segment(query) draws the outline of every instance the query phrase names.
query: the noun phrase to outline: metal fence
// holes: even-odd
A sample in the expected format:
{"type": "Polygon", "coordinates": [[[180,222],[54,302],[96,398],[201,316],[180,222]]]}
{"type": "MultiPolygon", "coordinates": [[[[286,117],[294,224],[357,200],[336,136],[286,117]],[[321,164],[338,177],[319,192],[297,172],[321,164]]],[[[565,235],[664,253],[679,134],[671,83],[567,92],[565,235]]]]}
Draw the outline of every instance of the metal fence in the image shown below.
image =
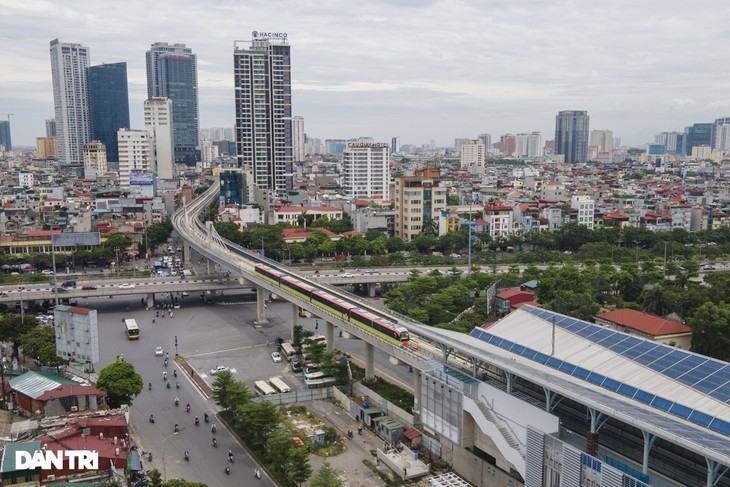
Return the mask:
{"type": "Polygon", "coordinates": [[[265,401],[275,405],[280,405],[297,403],[330,398],[334,395],[331,387],[326,388],[297,390],[288,393],[272,394],[264,396],[257,396],[252,399],[255,402],[263,402],[265,401]]]}

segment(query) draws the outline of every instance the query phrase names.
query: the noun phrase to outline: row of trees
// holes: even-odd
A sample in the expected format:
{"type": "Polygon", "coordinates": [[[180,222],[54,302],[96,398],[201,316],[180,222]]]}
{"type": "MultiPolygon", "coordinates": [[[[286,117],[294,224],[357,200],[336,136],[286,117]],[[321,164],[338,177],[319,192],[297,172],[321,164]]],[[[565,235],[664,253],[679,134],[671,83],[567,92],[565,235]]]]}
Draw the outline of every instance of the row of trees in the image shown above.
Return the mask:
{"type": "MultiPolygon", "coordinates": [[[[279,410],[268,401],[254,402],[249,388],[243,383],[234,379],[230,371],[219,373],[212,386],[214,400],[222,409],[221,413],[238,434],[243,438],[248,446],[266,465],[269,471],[284,485],[299,485],[311,478],[313,473],[309,460],[309,446],[297,447],[291,438],[301,435],[287,424],[279,410]]],[[[338,487],[342,485],[331,467],[325,464],[311,480],[310,485],[317,487],[338,487]]]]}
{"type": "Polygon", "coordinates": [[[698,280],[699,264],[689,259],[680,263],[668,263],[665,270],[651,261],[625,263],[619,267],[606,263],[589,262],[581,268],[574,265],[551,266],[542,271],[530,264],[521,272],[515,264],[506,272],[498,275],[482,273],[478,268],[465,277],[456,268],[445,276],[437,271],[422,277],[416,270],[408,282],[387,289],[384,295],[390,308],[429,325],[466,332],[495,318],[489,315],[485,299],[477,296],[477,292],[487,288],[499,278],[501,287],[508,288],[530,280],[539,280],[537,294],[540,302],[548,309],[590,322],[601,309],[613,307],[628,307],[661,316],[676,313],[684,318],[693,331],[692,351],[730,361],[730,349],[722,344],[730,342],[730,320],[725,312],[730,306],[725,304],[730,294],[730,272],[716,271],[704,274],[702,283],[698,280]]]}

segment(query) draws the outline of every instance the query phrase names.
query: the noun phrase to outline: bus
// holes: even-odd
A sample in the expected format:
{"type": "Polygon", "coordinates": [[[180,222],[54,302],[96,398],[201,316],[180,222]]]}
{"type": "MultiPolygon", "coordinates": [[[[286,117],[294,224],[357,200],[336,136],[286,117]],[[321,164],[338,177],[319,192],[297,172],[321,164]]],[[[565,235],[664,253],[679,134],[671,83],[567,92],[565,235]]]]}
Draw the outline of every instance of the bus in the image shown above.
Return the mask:
{"type": "Polygon", "coordinates": [[[280,393],[286,393],[291,392],[291,388],[281,379],[278,377],[272,377],[268,380],[272,387],[280,393]]]}
{"type": "Polygon", "coordinates": [[[124,321],[126,329],[127,336],[129,340],[138,340],[139,338],[140,332],[139,328],[135,319],[125,319],[124,321]]]}
{"type": "Polygon", "coordinates": [[[259,395],[264,396],[269,395],[276,394],[276,392],[267,382],[262,380],[263,381],[256,381],[254,385],[255,387],[255,392],[259,395]]]}
{"type": "Polygon", "coordinates": [[[304,374],[304,380],[306,385],[308,389],[324,388],[334,384],[336,380],[334,376],[325,374],[324,372],[313,372],[304,374]]]}
{"type": "Polygon", "coordinates": [[[290,343],[285,342],[281,344],[281,354],[289,361],[293,360],[296,354],[296,352],[294,348],[290,343]]]}

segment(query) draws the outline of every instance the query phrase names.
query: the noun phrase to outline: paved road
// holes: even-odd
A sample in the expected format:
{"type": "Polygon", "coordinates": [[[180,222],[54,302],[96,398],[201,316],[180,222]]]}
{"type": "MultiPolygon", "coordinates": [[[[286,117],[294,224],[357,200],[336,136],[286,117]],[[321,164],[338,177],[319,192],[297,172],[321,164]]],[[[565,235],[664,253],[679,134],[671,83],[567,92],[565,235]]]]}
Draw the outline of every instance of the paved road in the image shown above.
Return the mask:
{"type": "MultiPolygon", "coordinates": [[[[134,436],[139,442],[141,450],[153,452],[153,464],[146,466],[157,468],[168,478],[182,478],[218,486],[241,485],[241,475],[253,475],[255,464],[224,428],[217,428],[218,449],[211,446],[212,435],[202,420],[205,411],[212,417],[216,409],[214,402],[204,398],[188,379],[179,373],[180,389],[166,389],[162,378],[163,358],[153,356],[155,347],[162,346],[174,356],[174,336],[178,336],[179,351],[183,355],[202,348],[212,352],[222,349],[233,341],[246,340],[235,329],[241,314],[254,313],[253,306],[207,307],[194,302],[194,306],[187,306],[184,299],[181,310],[176,310],[174,319],[158,319],[156,324],[151,323],[155,312],[142,310],[139,300],[120,297],[112,299],[86,300],[81,305],[99,309],[99,327],[102,366],[114,360],[118,354],[123,354],[125,359],[132,362],[144,378],[145,388],[135,400],[131,410],[130,421],[134,436]],[[123,317],[135,318],[140,325],[142,338],[138,341],[127,341],[121,321],[123,317]],[[232,466],[232,476],[224,475],[228,449],[233,450],[236,461],[232,466]],[[181,434],[172,435],[175,422],[181,426],[181,434]],[[191,453],[191,460],[185,463],[183,456],[185,449],[191,453]],[[196,428],[194,424],[195,415],[201,417],[201,426],[196,428]],[[190,403],[193,408],[190,414],[185,413],[185,403],[190,403]],[[149,423],[149,414],[155,414],[155,425],[149,423]],[[179,397],[181,404],[177,409],[174,405],[175,396],[179,397]],[[146,388],[149,382],[154,386],[151,392],[146,388]],[[221,330],[212,334],[212,329],[221,330]],[[125,311],[128,304],[131,311],[125,311]]],[[[170,379],[175,365],[171,362],[167,369],[170,379]]],[[[261,479],[263,485],[275,485],[268,479],[261,479]]]]}

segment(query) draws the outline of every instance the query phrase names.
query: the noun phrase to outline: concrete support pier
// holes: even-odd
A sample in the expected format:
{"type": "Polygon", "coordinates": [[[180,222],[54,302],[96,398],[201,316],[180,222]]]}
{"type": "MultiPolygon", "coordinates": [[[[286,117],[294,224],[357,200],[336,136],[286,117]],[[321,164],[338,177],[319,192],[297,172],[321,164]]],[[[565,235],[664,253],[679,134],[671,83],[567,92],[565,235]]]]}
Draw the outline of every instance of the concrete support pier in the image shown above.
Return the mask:
{"type": "Polygon", "coordinates": [[[148,293],[147,296],[147,308],[150,309],[154,308],[155,306],[155,293],[148,293]]]}
{"type": "Polygon", "coordinates": [[[326,346],[327,352],[332,352],[334,349],[334,324],[327,321],[325,324],[325,328],[326,346]]]}
{"type": "Polygon", "coordinates": [[[256,323],[259,325],[264,325],[268,323],[265,312],[266,306],[266,291],[264,287],[256,286],[257,294],[257,318],[256,323]]]}
{"type": "Polygon", "coordinates": [[[365,378],[370,379],[374,378],[374,345],[366,342],[365,344],[366,348],[365,361],[365,378]]]}
{"type": "Polygon", "coordinates": [[[298,317],[299,307],[295,303],[291,303],[291,315],[290,334],[291,338],[293,338],[294,332],[294,328],[298,323],[298,317]]]}

